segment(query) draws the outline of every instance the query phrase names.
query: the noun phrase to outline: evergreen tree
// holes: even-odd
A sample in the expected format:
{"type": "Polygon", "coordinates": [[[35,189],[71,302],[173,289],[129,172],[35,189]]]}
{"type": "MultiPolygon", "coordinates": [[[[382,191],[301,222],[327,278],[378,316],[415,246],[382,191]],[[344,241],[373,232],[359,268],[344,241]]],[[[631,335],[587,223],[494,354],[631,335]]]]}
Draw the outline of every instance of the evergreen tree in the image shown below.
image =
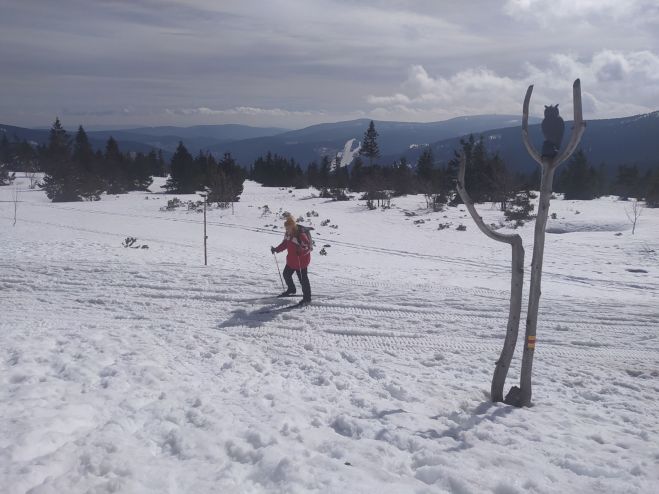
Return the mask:
{"type": "Polygon", "coordinates": [[[651,177],[648,183],[647,191],[645,197],[647,207],[654,208],[659,208],[659,167],[651,177]]]}
{"type": "Polygon", "coordinates": [[[432,150],[428,145],[424,150],[418,160],[417,163],[416,173],[419,180],[422,182],[430,183],[432,179],[433,173],[434,160],[432,150]]]}
{"type": "Polygon", "coordinates": [[[80,194],[82,198],[93,200],[98,200],[104,189],[104,183],[99,173],[96,157],[86,134],[81,124],[74,138],[71,160],[80,178],[80,194]]]}
{"type": "Polygon", "coordinates": [[[530,192],[527,190],[522,190],[515,193],[504,210],[504,216],[509,221],[514,221],[516,226],[522,226],[524,222],[532,218],[532,211],[534,210],[534,206],[531,201],[530,192]]]}
{"type": "Polygon", "coordinates": [[[0,141],[0,185],[7,185],[11,183],[15,178],[15,174],[10,174],[9,169],[11,157],[11,150],[9,142],[4,132],[0,141]]]}
{"type": "Polygon", "coordinates": [[[266,186],[289,187],[306,187],[308,182],[304,172],[294,159],[289,160],[272,153],[268,152],[265,158],[261,157],[257,158],[252,167],[251,178],[256,181],[266,186]]]}
{"type": "Polygon", "coordinates": [[[504,160],[497,154],[488,158],[487,173],[490,180],[490,200],[494,202],[499,203],[501,211],[505,211],[507,204],[509,198],[513,192],[513,180],[507,169],[504,160]]]}
{"type": "Polygon", "coordinates": [[[307,181],[310,186],[318,188],[319,186],[319,172],[317,163],[315,161],[310,163],[307,169],[307,181]]]}
{"type": "Polygon", "coordinates": [[[335,162],[333,172],[333,186],[342,189],[348,188],[350,182],[350,178],[349,171],[347,166],[341,166],[341,160],[337,155],[335,162]]]}
{"type": "Polygon", "coordinates": [[[379,149],[377,141],[378,134],[375,128],[374,123],[371,119],[369,126],[364,135],[362,144],[360,149],[359,154],[368,158],[369,160],[369,165],[372,166],[374,160],[378,158],[380,155],[379,149]]]}
{"type": "Polygon", "coordinates": [[[162,153],[162,150],[158,150],[158,152],[152,149],[146,156],[146,160],[148,164],[149,174],[151,176],[163,177],[166,176],[165,164],[162,153]]]}
{"type": "Polygon", "coordinates": [[[642,195],[641,188],[642,183],[640,179],[638,166],[634,165],[626,165],[625,164],[618,166],[616,176],[613,185],[613,194],[620,196],[621,200],[626,200],[631,197],[639,197],[642,195]]]}
{"type": "Polygon", "coordinates": [[[7,138],[6,133],[3,132],[0,141],[0,164],[6,164],[10,161],[11,151],[9,140],[7,138]]]}
{"type": "Polygon", "coordinates": [[[394,194],[398,196],[412,193],[414,190],[414,177],[411,169],[405,157],[402,157],[398,162],[394,164],[392,172],[392,187],[394,194]]]}
{"type": "Polygon", "coordinates": [[[39,171],[39,164],[38,155],[34,147],[25,140],[23,140],[17,144],[15,154],[15,161],[18,166],[14,168],[17,171],[23,171],[29,174],[33,174],[39,171]]]}
{"type": "Polygon", "coordinates": [[[126,159],[120,151],[117,141],[111,136],[106,143],[105,151],[103,157],[103,163],[102,172],[108,194],[119,194],[128,191],[128,180],[126,170],[126,159]]]}
{"type": "Polygon", "coordinates": [[[71,159],[70,152],[70,141],[58,118],[57,118],[50,130],[48,144],[42,151],[41,160],[41,166],[45,173],[41,186],[46,193],[47,197],[54,202],[66,202],[82,200],[80,177],[71,159]]]}
{"type": "Polygon", "coordinates": [[[219,169],[224,172],[227,177],[232,202],[237,202],[244,189],[244,185],[245,175],[242,168],[238,165],[231,155],[230,153],[225,153],[223,157],[218,164],[219,169]]]}
{"type": "Polygon", "coordinates": [[[567,167],[561,175],[560,180],[561,188],[565,195],[565,199],[590,200],[596,197],[597,182],[597,173],[594,168],[588,165],[587,159],[585,153],[580,149],[575,153],[567,167]]]}
{"type": "Polygon", "coordinates": [[[153,181],[152,176],[153,165],[151,160],[151,156],[156,157],[155,151],[151,151],[148,155],[144,155],[142,152],[138,152],[133,159],[128,158],[130,162],[129,173],[129,177],[128,190],[147,191],[153,181]]]}
{"type": "Polygon", "coordinates": [[[320,167],[319,174],[319,188],[325,188],[330,187],[331,183],[330,177],[331,169],[331,164],[330,160],[328,156],[323,156],[320,167]]]}
{"type": "Polygon", "coordinates": [[[0,186],[4,185],[8,185],[12,183],[15,178],[15,173],[9,173],[9,168],[7,164],[0,162],[0,186]]]}
{"type": "Polygon", "coordinates": [[[190,154],[181,141],[179,144],[172,158],[170,166],[170,175],[164,187],[168,192],[181,193],[192,193],[196,192],[195,184],[191,177],[194,176],[194,159],[190,154]]]}
{"type": "Polygon", "coordinates": [[[597,170],[596,183],[596,196],[600,197],[608,194],[610,189],[609,180],[607,172],[605,163],[600,163],[600,164],[597,170]]]}
{"type": "Polygon", "coordinates": [[[221,207],[225,207],[238,201],[243,191],[245,178],[242,168],[235,162],[230,153],[225,153],[219,163],[215,164],[215,160],[211,157],[209,161],[210,164],[208,180],[208,184],[206,188],[208,202],[215,202],[221,207]]]}
{"type": "Polygon", "coordinates": [[[363,163],[362,159],[358,155],[354,160],[351,166],[349,184],[350,190],[355,191],[363,191],[363,163]]]}

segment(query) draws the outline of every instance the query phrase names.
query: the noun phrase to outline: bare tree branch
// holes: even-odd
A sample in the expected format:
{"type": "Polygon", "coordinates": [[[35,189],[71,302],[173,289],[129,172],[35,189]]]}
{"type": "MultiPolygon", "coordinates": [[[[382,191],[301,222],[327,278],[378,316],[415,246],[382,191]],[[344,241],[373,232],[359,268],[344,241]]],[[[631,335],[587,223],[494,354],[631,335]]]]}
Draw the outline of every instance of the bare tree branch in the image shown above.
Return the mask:
{"type": "Polygon", "coordinates": [[[580,79],[576,79],[573,84],[573,96],[574,118],[573,127],[570,140],[566,147],[554,160],[551,165],[555,169],[562,163],[569,158],[576,149],[580,141],[585,130],[586,124],[583,120],[582,111],[582,103],[580,83],[580,79]]]}
{"type": "Polygon", "coordinates": [[[529,139],[528,130],[529,104],[534,85],[530,85],[527,90],[524,101],[523,108],[522,131],[522,138],[525,146],[527,150],[531,156],[536,162],[542,166],[542,159],[540,154],[533,146],[529,139]]]}
{"type": "Polygon", "coordinates": [[[512,249],[511,286],[510,304],[506,336],[500,357],[496,364],[491,386],[491,399],[495,402],[500,402],[504,400],[503,393],[506,377],[514,352],[518,336],[522,301],[522,294],[524,270],[524,250],[521,237],[517,234],[503,234],[492,230],[486,226],[481,216],[477,213],[474,204],[465,187],[466,156],[461,152],[457,186],[458,192],[476,225],[485,235],[494,240],[510,244],[512,249]]]}

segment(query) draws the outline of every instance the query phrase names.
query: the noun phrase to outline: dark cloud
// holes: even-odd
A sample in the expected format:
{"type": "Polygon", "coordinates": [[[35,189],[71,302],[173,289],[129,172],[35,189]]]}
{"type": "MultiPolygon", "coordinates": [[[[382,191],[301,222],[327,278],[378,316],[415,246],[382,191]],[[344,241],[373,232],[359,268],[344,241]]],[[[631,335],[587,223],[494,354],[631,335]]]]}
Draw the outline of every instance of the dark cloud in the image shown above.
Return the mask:
{"type": "Polygon", "coordinates": [[[0,58],[3,62],[1,113],[6,122],[21,125],[43,125],[44,116],[59,114],[82,120],[81,124],[187,124],[225,122],[290,126],[368,115],[404,120],[436,120],[444,116],[487,110],[518,113],[518,93],[531,79],[546,86],[546,97],[561,97],[559,89],[579,71],[593,97],[593,107],[602,115],[620,111],[653,109],[650,94],[658,89],[654,63],[659,53],[659,42],[653,22],[659,20],[656,2],[649,0],[605,0],[600,10],[589,0],[554,0],[552,9],[538,0],[465,1],[339,0],[290,0],[219,2],[212,0],[39,0],[14,3],[3,11],[0,20],[0,58]],[[645,83],[645,88],[636,92],[633,84],[645,83]]]}

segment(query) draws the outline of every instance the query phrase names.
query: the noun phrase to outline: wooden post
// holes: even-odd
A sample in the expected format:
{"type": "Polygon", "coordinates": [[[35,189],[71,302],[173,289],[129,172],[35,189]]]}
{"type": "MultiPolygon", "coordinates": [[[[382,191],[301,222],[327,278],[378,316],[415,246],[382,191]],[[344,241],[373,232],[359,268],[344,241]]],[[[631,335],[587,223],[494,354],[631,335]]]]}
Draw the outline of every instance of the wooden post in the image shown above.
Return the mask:
{"type": "Polygon", "coordinates": [[[541,156],[530,142],[528,135],[528,118],[529,106],[533,85],[528,88],[523,107],[522,134],[523,141],[529,153],[541,167],[542,173],[539,204],[534,233],[534,244],[531,271],[530,288],[526,324],[526,330],[520,380],[519,396],[515,397],[512,403],[518,406],[527,406],[531,405],[532,391],[531,378],[534,353],[536,345],[536,335],[539,304],[541,292],[541,282],[544,252],[545,232],[552,190],[554,172],[576,149],[585,130],[585,122],[583,122],[580,80],[576,79],[573,85],[573,104],[574,116],[573,127],[570,140],[564,150],[557,156],[550,158],[541,156]]]}
{"type": "Polygon", "coordinates": [[[208,238],[207,233],[206,218],[206,214],[207,196],[202,194],[201,197],[203,198],[204,204],[203,216],[204,220],[204,264],[206,267],[207,263],[207,240],[208,238]]]}

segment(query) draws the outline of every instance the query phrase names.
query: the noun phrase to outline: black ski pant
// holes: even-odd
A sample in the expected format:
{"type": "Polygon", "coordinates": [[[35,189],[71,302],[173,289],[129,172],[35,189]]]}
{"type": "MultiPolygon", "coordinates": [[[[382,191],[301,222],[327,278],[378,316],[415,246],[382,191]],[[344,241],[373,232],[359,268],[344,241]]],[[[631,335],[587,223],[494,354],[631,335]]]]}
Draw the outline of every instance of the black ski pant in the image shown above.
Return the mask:
{"type": "Polygon", "coordinates": [[[297,275],[301,285],[303,294],[303,301],[311,301],[311,290],[307,272],[307,268],[296,270],[286,265],[283,272],[283,277],[286,283],[288,292],[295,293],[296,289],[292,276],[294,272],[298,274],[297,275]]]}

